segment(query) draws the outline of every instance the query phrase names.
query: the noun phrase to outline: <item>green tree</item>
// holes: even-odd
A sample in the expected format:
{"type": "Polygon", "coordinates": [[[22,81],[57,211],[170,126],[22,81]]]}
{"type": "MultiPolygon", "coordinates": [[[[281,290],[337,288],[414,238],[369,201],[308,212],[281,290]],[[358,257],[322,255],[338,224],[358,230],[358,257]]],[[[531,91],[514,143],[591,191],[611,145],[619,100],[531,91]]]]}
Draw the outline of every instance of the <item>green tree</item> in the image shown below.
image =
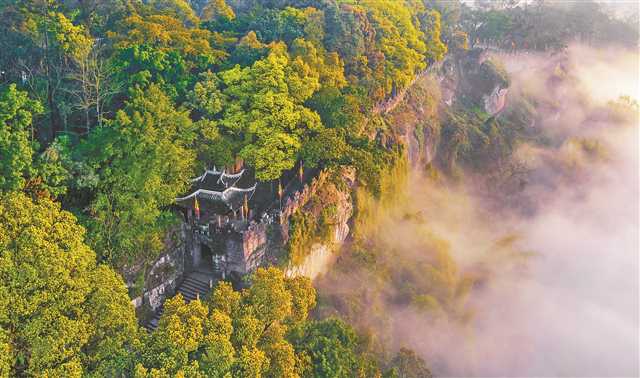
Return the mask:
{"type": "Polygon", "coordinates": [[[81,147],[81,151],[87,158],[87,162],[99,175],[100,183],[91,205],[89,216],[90,239],[101,259],[119,265],[129,261],[155,256],[162,248],[165,231],[175,220],[174,215],[166,207],[173,203],[175,198],[186,190],[188,181],[192,174],[194,155],[189,148],[193,139],[193,126],[187,111],[176,108],[158,86],[152,84],[146,91],[136,90],[127,106],[103,127],[95,129],[81,147]]]}
{"type": "Polygon", "coordinates": [[[205,325],[207,321],[208,309],[201,301],[197,300],[186,303],[179,294],[165,302],[163,315],[159,322],[158,327],[142,347],[136,373],[139,376],[173,376],[178,375],[191,376],[199,371],[198,362],[188,357],[199,348],[203,342],[205,333],[205,325]]]}
{"type": "Polygon", "coordinates": [[[73,101],[66,95],[71,86],[67,76],[75,70],[77,62],[88,53],[93,42],[84,26],[75,24],[72,19],[65,14],[61,3],[49,0],[44,1],[28,0],[23,2],[3,2],[0,6],[3,17],[8,17],[6,27],[7,33],[2,33],[0,45],[8,51],[3,69],[10,68],[14,83],[20,80],[30,88],[30,95],[40,101],[45,107],[44,117],[46,121],[37,136],[42,142],[50,142],[58,131],[67,130],[69,114],[73,112],[73,101]],[[11,48],[12,43],[18,43],[20,48],[11,48]]]}
{"type": "Polygon", "coordinates": [[[189,73],[187,63],[182,55],[175,51],[164,51],[148,45],[133,45],[118,49],[112,58],[116,73],[115,78],[123,83],[129,90],[139,86],[145,88],[153,83],[160,86],[165,94],[174,99],[180,99],[192,83],[193,79],[189,73]]]}
{"type": "Polygon", "coordinates": [[[232,138],[224,133],[221,129],[217,115],[222,111],[227,101],[227,97],[220,90],[221,82],[217,75],[209,71],[203,73],[199,76],[200,80],[195,84],[193,90],[187,94],[188,106],[193,109],[192,116],[199,120],[195,123],[195,127],[197,134],[197,142],[194,144],[198,151],[198,159],[203,162],[208,166],[224,166],[233,164],[235,159],[234,151],[237,147],[232,138]]]}
{"type": "Polygon", "coordinates": [[[260,378],[266,370],[269,362],[263,351],[256,348],[248,348],[243,346],[240,351],[236,362],[233,368],[233,376],[252,378],[260,378]]]}
{"type": "Polygon", "coordinates": [[[385,57],[384,80],[384,86],[386,93],[390,93],[394,87],[404,88],[413,78],[416,72],[425,67],[425,56],[426,48],[423,35],[419,28],[413,20],[415,10],[405,6],[402,2],[392,1],[366,0],[361,3],[366,7],[368,14],[376,31],[376,40],[378,47],[383,53],[385,57]]]}
{"type": "Polygon", "coordinates": [[[242,37],[236,45],[232,55],[228,62],[230,65],[239,64],[242,66],[250,66],[256,61],[263,58],[268,52],[268,47],[259,41],[255,32],[250,30],[244,37],[242,37]]]}
{"type": "Polygon", "coordinates": [[[211,0],[203,7],[202,12],[202,19],[210,21],[228,20],[232,20],[235,18],[235,14],[232,8],[228,5],[227,5],[225,0],[211,0]]]}
{"type": "Polygon", "coordinates": [[[310,363],[303,367],[302,377],[352,377],[357,376],[359,360],[356,350],[357,344],[357,337],[353,329],[339,319],[332,318],[320,321],[311,321],[296,329],[292,332],[291,341],[298,355],[310,363]]]}
{"type": "Polygon", "coordinates": [[[29,99],[27,93],[17,89],[15,85],[11,85],[0,90],[0,193],[3,192],[22,189],[32,169],[32,162],[35,145],[33,141],[33,117],[43,111],[41,105],[36,101],[29,99]]]}
{"type": "Polygon", "coordinates": [[[316,77],[322,87],[332,87],[341,88],[346,85],[346,80],[344,76],[344,66],[338,54],[334,52],[326,54],[322,50],[317,48],[313,42],[300,38],[296,38],[291,45],[291,58],[294,64],[300,64],[302,63],[311,69],[311,74],[316,77]]]}
{"type": "MultiPolygon", "coordinates": [[[[67,191],[72,179],[72,175],[76,167],[71,157],[71,151],[67,137],[59,137],[54,140],[52,144],[39,155],[34,161],[34,170],[37,172],[38,178],[37,188],[32,188],[41,191],[45,191],[54,198],[64,195],[67,191]]],[[[32,185],[36,185],[35,181],[32,185]]]]}
{"type": "Polygon", "coordinates": [[[316,303],[316,293],[313,287],[310,279],[304,276],[300,276],[288,279],[285,282],[287,290],[291,293],[292,303],[292,311],[289,319],[292,324],[300,323],[306,321],[309,311],[315,307],[316,303]]]}
{"type": "Polygon", "coordinates": [[[433,376],[431,372],[427,367],[423,359],[418,356],[414,351],[405,348],[401,348],[391,362],[389,371],[385,373],[385,377],[392,378],[432,378],[433,376]]]}
{"type": "Polygon", "coordinates": [[[108,266],[95,266],[95,255],[84,242],[84,230],[70,213],[60,210],[60,206],[44,198],[35,203],[24,194],[15,193],[2,196],[0,203],[0,347],[8,352],[0,361],[0,372],[5,376],[36,375],[61,376],[79,376],[83,374],[107,375],[119,371],[126,365],[138,331],[135,316],[122,281],[108,266]]]}
{"type": "Polygon", "coordinates": [[[263,323],[266,328],[275,322],[282,321],[291,314],[292,302],[292,295],[286,288],[284,273],[280,270],[276,268],[270,268],[268,269],[258,269],[254,274],[252,278],[252,285],[245,293],[245,298],[246,302],[251,308],[253,315],[263,323]]]}
{"type": "Polygon", "coordinates": [[[447,46],[441,41],[441,16],[439,12],[435,10],[429,10],[422,15],[421,22],[422,31],[425,37],[426,49],[425,54],[428,60],[431,62],[439,61],[443,59],[445,54],[447,51],[447,46]]]}
{"type": "MultiPolygon", "coordinates": [[[[224,312],[218,310],[210,307],[210,312],[208,320],[206,322],[206,335],[204,339],[203,346],[204,350],[200,359],[200,365],[203,371],[207,376],[214,377],[222,377],[229,376],[231,370],[235,363],[235,350],[230,340],[233,330],[232,321],[229,315],[224,312]]],[[[221,294],[222,290],[216,290],[217,294],[221,294]]]]}
{"type": "Polygon", "coordinates": [[[271,53],[263,59],[255,62],[251,67],[240,68],[239,66],[219,74],[224,86],[222,93],[228,98],[221,115],[220,124],[223,130],[240,143],[239,155],[255,168],[257,179],[263,181],[277,179],[284,170],[290,169],[295,165],[304,137],[322,129],[320,117],[302,104],[319,88],[318,78],[311,75],[309,67],[303,62],[298,61],[292,64],[286,50],[286,46],[280,44],[273,47],[271,53]]]}
{"type": "Polygon", "coordinates": [[[216,288],[211,295],[211,301],[210,306],[211,310],[217,310],[229,316],[232,316],[236,314],[240,305],[241,293],[234,291],[234,290],[230,283],[223,281],[216,286],[216,288]]]}
{"type": "Polygon", "coordinates": [[[177,51],[185,61],[189,62],[189,68],[196,67],[202,67],[219,62],[226,57],[226,53],[213,47],[212,43],[214,39],[212,33],[208,30],[189,25],[194,22],[185,22],[174,15],[168,14],[155,14],[143,15],[135,13],[124,20],[121,33],[114,33],[110,34],[119,49],[139,45],[147,45],[164,52],[177,51]]]}

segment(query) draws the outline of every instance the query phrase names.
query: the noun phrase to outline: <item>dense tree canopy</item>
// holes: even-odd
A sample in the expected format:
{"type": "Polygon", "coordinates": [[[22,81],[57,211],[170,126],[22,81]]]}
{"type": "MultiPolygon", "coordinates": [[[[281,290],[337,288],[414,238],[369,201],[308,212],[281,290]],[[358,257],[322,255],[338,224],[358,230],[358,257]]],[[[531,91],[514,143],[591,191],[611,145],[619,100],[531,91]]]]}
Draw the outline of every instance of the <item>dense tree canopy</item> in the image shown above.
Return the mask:
{"type": "Polygon", "coordinates": [[[117,264],[147,253],[153,255],[163,248],[164,230],[174,216],[165,208],[186,188],[187,180],[193,173],[194,154],[188,148],[194,137],[193,125],[186,111],[175,108],[170,99],[155,85],[151,85],[147,90],[136,89],[126,107],[103,127],[96,129],[80,147],[88,165],[95,169],[100,179],[91,207],[90,239],[102,259],[117,264]]]}
{"type": "Polygon", "coordinates": [[[84,242],[84,229],[78,225],[73,215],[60,209],[60,205],[44,198],[35,202],[23,194],[14,193],[3,196],[0,205],[0,347],[3,352],[0,364],[0,376],[35,375],[62,376],[79,376],[83,373],[100,376],[121,370],[136,338],[137,324],[123,281],[113,270],[103,265],[96,265],[95,255],[84,242]]]}
{"type": "Polygon", "coordinates": [[[251,278],[252,286],[240,292],[235,292],[228,283],[223,282],[218,285],[207,302],[193,301],[187,305],[179,295],[168,301],[158,329],[148,338],[149,350],[145,351],[135,370],[138,376],[205,375],[215,377],[314,377],[318,376],[337,377],[358,377],[366,358],[358,352],[358,337],[348,325],[336,319],[318,322],[307,320],[308,312],[315,306],[316,296],[310,280],[304,277],[286,278],[280,269],[273,268],[257,270],[251,278]]]}
{"type": "Polygon", "coordinates": [[[2,191],[24,190],[38,195],[55,197],[76,214],[88,230],[88,241],[102,259],[120,268],[124,263],[149,259],[163,248],[163,235],[173,221],[167,206],[183,191],[194,166],[227,166],[243,160],[259,182],[275,180],[302,160],[309,166],[354,165],[363,171],[364,182],[374,184],[386,149],[370,139],[380,124],[365,121],[374,102],[407,85],[418,71],[442,57],[446,49],[440,40],[440,18],[436,10],[419,3],[401,1],[319,2],[299,1],[247,2],[160,0],[145,2],[118,0],[108,2],[4,2],[0,7],[3,28],[0,44],[8,53],[0,58],[1,81],[13,84],[3,86],[0,150],[11,159],[2,159],[2,191]]]}
{"type": "Polygon", "coordinates": [[[25,184],[25,177],[29,174],[32,167],[32,159],[34,151],[33,130],[33,116],[42,111],[41,107],[37,101],[30,100],[27,93],[17,89],[15,85],[11,85],[0,92],[0,155],[3,159],[0,163],[0,192],[22,189],[25,184]]]}

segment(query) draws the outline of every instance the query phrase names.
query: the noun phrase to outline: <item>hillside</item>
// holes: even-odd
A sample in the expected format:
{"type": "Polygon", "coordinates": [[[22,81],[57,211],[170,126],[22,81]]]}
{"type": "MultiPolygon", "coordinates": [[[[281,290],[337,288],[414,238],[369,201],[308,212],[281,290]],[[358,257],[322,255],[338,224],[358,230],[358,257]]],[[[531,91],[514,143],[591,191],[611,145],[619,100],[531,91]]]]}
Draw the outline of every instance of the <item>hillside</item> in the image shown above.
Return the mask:
{"type": "Polygon", "coordinates": [[[637,185],[637,122],[638,12],[589,1],[567,4],[561,2],[396,0],[26,0],[0,2],[0,243],[0,377],[364,377],[638,375],[634,365],[637,291],[631,282],[639,269],[628,259],[637,249],[637,185]]]}

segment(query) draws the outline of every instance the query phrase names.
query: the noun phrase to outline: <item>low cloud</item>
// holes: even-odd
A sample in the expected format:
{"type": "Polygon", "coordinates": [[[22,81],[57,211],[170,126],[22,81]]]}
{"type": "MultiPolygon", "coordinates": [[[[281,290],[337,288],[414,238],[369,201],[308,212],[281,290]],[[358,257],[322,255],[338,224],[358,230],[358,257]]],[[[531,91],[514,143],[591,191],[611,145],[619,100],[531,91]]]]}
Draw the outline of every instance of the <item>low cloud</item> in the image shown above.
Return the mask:
{"type": "Polygon", "coordinates": [[[525,95],[537,101],[539,113],[536,126],[552,138],[546,145],[522,145],[513,157],[527,167],[524,187],[514,193],[489,192],[475,179],[455,184],[437,184],[416,174],[409,181],[406,200],[390,209],[370,239],[369,248],[385,251],[371,268],[341,272],[339,260],[337,270],[318,283],[328,305],[373,334],[372,338],[396,348],[407,346],[417,351],[439,376],[529,376],[614,377],[639,376],[639,256],[640,250],[638,136],[637,115],[624,122],[613,118],[607,103],[624,94],[637,99],[638,73],[638,54],[621,50],[604,52],[573,45],[565,56],[546,57],[530,56],[527,61],[501,57],[513,75],[512,97],[525,95]],[[419,301],[402,299],[415,294],[409,287],[414,284],[432,288],[434,300],[418,296],[419,301]],[[354,304],[338,302],[350,294],[359,296],[354,304]],[[415,275],[416,267],[425,266],[424,278],[415,275]]]}

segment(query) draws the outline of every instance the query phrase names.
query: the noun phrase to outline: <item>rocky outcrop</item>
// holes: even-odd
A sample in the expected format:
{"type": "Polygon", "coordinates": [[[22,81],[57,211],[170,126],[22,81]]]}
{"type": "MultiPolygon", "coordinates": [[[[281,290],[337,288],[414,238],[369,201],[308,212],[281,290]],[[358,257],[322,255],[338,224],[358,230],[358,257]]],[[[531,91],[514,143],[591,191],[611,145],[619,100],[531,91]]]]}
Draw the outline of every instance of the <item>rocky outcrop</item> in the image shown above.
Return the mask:
{"type": "Polygon", "coordinates": [[[496,85],[491,93],[483,96],[483,102],[485,111],[491,115],[496,115],[504,109],[508,92],[508,88],[503,88],[499,85],[496,85]]]}
{"type": "Polygon", "coordinates": [[[470,104],[475,104],[483,106],[485,111],[491,115],[495,115],[504,108],[509,82],[508,74],[499,62],[489,58],[483,50],[476,49],[468,52],[465,56],[459,57],[456,63],[457,69],[457,78],[456,97],[470,104]]]}
{"type": "Polygon", "coordinates": [[[137,308],[141,308],[144,304],[153,310],[158,308],[165,298],[174,294],[175,290],[185,271],[185,255],[186,251],[184,241],[186,237],[185,228],[181,227],[167,234],[165,242],[166,247],[165,252],[158,256],[154,262],[148,267],[140,266],[132,267],[131,273],[124,275],[127,277],[127,286],[133,294],[132,304],[137,308]],[[144,280],[140,281],[138,275],[143,275],[144,280]]]}
{"type": "Polygon", "coordinates": [[[312,179],[310,184],[305,184],[301,190],[296,192],[285,200],[281,211],[279,215],[282,240],[285,244],[289,239],[289,225],[291,217],[294,213],[308,204],[312,197],[317,195],[324,186],[328,177],[328,171],[321,171],[316,177],[312,179]]]}
{"type": "Polygon", "coordinates": [[[428,75],[420,78],[408,92],[403,103],[397,107],[385,117],[386,121],[392,128],[395,140],[405,146],[409,162],[414,166],[429,164],[435,155],[440,129],[439,131],[438,109],[441,102],[440,79],[439,75],[428,75]]]}
{"type": "Polygon", "coordinates": [[[332,247],[325,244],[315,243],[311,246],[311,250],[302,263],[297,265],[290,265],[285,269],[285,273],[288,277],[303,276],[309,277],[312,280],[325,273],[326,273],[336,258],[332,247]]]}
{"type": "Polygon", "coordinates": [[[338,189],[332,184],[327,184],[328,172],[321,173],[322,186],[312,186],[315,190],[307,192],[307,202],[298,204],[296,210],[300,209],[314,213],[319,213],[327,202],[326,200],[330,197],[335,208],[335,212],[332,217],[331,222],[332,229],[327,239],[320,242],[316,242],[309,246],[309,251],[300,264],[289,264],[285,270],[285,274],[289,276],[298,276],[303,275],[313,279],[326,272],[335,259],[335,252],[348,237],[350,233],[350,222],[353,215],[353,203],[351,191],[355,182],[355,172],[351,169],[343,169],[339,179],[345,183],[344,187],[338,189]],[[319,199],[315,204],[310,204],[312,197],[319,199]]]}

